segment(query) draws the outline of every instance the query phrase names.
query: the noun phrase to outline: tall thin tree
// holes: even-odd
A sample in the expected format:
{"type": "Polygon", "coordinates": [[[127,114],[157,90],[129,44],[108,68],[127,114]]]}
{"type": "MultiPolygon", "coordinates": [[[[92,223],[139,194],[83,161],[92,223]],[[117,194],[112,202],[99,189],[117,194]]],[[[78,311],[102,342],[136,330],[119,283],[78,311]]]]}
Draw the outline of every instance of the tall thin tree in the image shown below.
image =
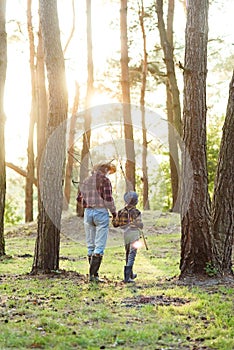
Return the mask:
{"type": "MultiPolygon", "coordinates": [[[[74,159],[74,149],[75,129],[75,125],[77,117],[77,113],[79,104],[79,86],[77,82],[75,82],[75,94],[73,103],[71,116],[69,125],[68,148],[67,161],[65,175],[64,196],[64,200],[63,209],[66,210],[69,208],[69,205],[71,193],[71,187],[72,175],[74,159]]],[[[72,39],[75,29],[76,19],[75,4],[74,0],[72,0],[72,28],[64,49],[63,52],[65,56],[65,54],[72,39]]]]}
{"type": "Polygon", "coordinates": [[[5,254],[4,226],[5,199],[6,193],[6,178],[5,155],[5,124],[4,101],[4,95],[6,75],[7,63],[7,40],[6,27],[5,29],[6,23],[6,1],[2,0],[0,3],[0,170],[0,230],[0,256],[6,255],[5,254]]]}
{"type": "MultiPolygon", "coordinates": [[[[89,163],[92,162],[90,151],[91,133],[91,120],[92,116],[90,106],[91,108],[91,102],[93,91],[93,86],[94,80],[93,71],[94,67],[93,67],[92,32],[92,0],[86,0],[86,5],[87,23],[86,27],[87,37],[87,75],[88,73],[87,82],[86,99],[85,103],[84,124],[83,143],[82,147],[81,158],[80,172],[79,179],[81,184],[88,175],[89,171],[89,163]]],[[[82,206],[77,203],[77,216],[83,216],[84,210],[82,206]]],[[[78,193],[79,191],[79,185],[78,187],[78,193]]]]}
{"type": "Polygon", "coordinates": [[[194,276],[205,275],[205,270],[208,263],[212,264],[214,260],[213,253],[213,245],[211,232],[210,209],[210,200],[208,192],[207,160],[206,151],[206,93],[207,59],[208,23],[208,12],[209,0],[187,0],[187,18],[185,38],[184,91],[184,134],[183,139],[185,147],[183,151],[182,160],[182,200],[181,223],[182,229],[181,246],[180,279],[190,274],[194,276]],[[188,170],[190,160],[192,169],[188,170]],[[187,198],[190,192],[192,198],[187,198]]]}
{"type": "Polygon", "coordinates": [[[234,147],[234,70],[229,89],[229,96],[221,143],[219,157],[214,189],[214,195],[212,203],[212,228],[217,250],[217,254],[221,270],[224,275],[233,275],[232,264],[232,248],[234,240],[234,155],[233,151],[234,147]]]}
{"type": "Polygon", "coordinates": [[[86,0],[87,26],[86,24],[87,34],[87,70],[88,74],[87,79],[86,100],[85,103],[86,111],[84,115],[85,121],[84,119],[84,124],[83,145],[81,159],[82,159],[82,163],[80,171],[81,182],[88,175],[89,161],[90,137],[91,139],[91,113],[90,109],[93,90],[94,77],[93,74],[94,69],[93,60],[93,51],[92,46],[93,48],[92,37],[92,0],[86,0]]]}
{"type": "MultiPolygon", "coordinates": [[[[41,25],[39,22],[38,39],[37,51],[36,64],[36,82],[37,90],[36,88],[37,94],[37,131],[37,175],[38,183],[40,175],[39,172],[43,151],[46,143],[46,130],[48,115],[48,101],[46,87],[45,61],[44,56],[44,52],[42,35],[41,30],[41,25]]],[[[40,192],[38,189],[38,197],[40,196],[40,192]]]]}
{"type": "Polygon", "coordinates": [[[66,168],[65,175],[64,197],[64,203],[63,207],[66,211],[69,207],[70,198],[71,194],[71,186],[72,174],[74,159],[74,155],[75,127],[77,118],[77,114],[79,102],[79,86],[77,82],[75,84],[75,95],[72,110],[72,114],[70,120],[69,126],[68,147],[68,151],[66,168]]]}
{"type": "Polygon", "coordinates": [[[126,161],[125,170],[127,182],[126,187],[127,191],[128,189],[135,190],[135,151],[134,146],[133,127],[131,113],[130,85],[129,76],[129,70],[128,65],[129,61],[128,50],[128,41],[127,8],[128,0],[121,0],[120,17],[121,46],[121,76],[122,96],[123,108],[124,130],[125,141],[126,157],[126,161]]]}
{"type": "Polygon", "coordinates": [[[164,59],[166,66],[167,75],[166,80],[167,104],[167,115],[169,123],[168,131],[169,135],[169,156],[171,177],[172,199],[172,210],[178,213],[180,209],[179,186],[180,173],[179,156],[179,139],[182,135],[182,129],[181,112],[179,92],[175,71],[174,55],[173,32],[174,10],[174,0],[168,0],[167,27],[166,27],[163,15],[163,0],[156,0],[156,9],[158,20],[158,26],[161,44],[164,54],[164,59]]]}
{"type": "Polygon", "coordinates": [[[32,0],[27,0],[27,22],[29,41],[29,50],[30,56],[29,63],[30,61],[31,84],[31,96],[32,94],[31,103],[31,107],[29,125],[28,141],[27,154],[28,157],[27,162],[27,172],[25,188],[25,222],[33,221],[33,191],[34,169],[34,129],[36,118],[36,113],[37,109],[36,102],[37,104],[36,97],[36,80],[35,57],[35,49],[33,28],[32,21],[32,0]]]}
{"type": "Polygon", "coordinates": [[[65,139],[66,131],[67,105],[67,96],[64,59],[61,45],[58,15],[57,8],[57,1],[39,0],[39,10],[42,34],[43,39],[48,80],[49,100],[49,114],[47,126],[46,145],[40,167],[39,182],[39,186],[40,196],[37,237],[35,247],[34,259],[31,273],[50,273],[51,271],[59,269],[59,259],[60,239],[61,219],[63,203],[63,192],[62,188],[64,173],[66,141],[65,139]]]}
{"type": "Polygon", "coordinates": [[[147,56],[148,58],[147,50],[147,46],[145,28],[144,20],[146,15],[145,13],[144,2],[145,1],[141,0],[141,3],[138,4],[139,10],[139,19],[141,28],[143,44],[143,50],[142,69],[141,90],[140,99],[140,103],[142,123],[142,140],[143,138],[142,145],[142,170],[143,174],[142,178],[143,184],[143,208],[148,211],[150,208],[148,196],[149,188],[148,179],[147,156],[147,149],[148,145],[147,138],[147,133],[145,119],[145,96],[147,77],[148,67],[147,56]]]}
{"type": "Polygon", "coordinates": [[[167,29],[166,31],[165,23],[163,17],[163,0],[156,0],[156,8],[158,20],[158,25],[160,36],[161,45],[163,49],[164,53],[164,57],[167,71],[167,75],[169,82],[173,103],[174,121],[174,125],[178,133],[181,137],[182,133],[181,109],[180,104],[179,91],[177,83],[175,71],[174,57],[173,50],[174,52],[173,41],[173,28],[174,6],[174,0],[169,0],[168,5],[168,14],[167,29]]]}

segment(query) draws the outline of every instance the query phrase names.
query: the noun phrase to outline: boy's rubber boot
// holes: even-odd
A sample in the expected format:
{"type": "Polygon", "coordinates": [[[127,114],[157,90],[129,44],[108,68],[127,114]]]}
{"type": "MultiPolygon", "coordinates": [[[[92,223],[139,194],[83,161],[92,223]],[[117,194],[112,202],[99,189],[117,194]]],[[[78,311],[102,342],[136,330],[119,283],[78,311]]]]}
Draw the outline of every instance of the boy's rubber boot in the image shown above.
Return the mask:
{"type": "MultiPolygon", "coordinates": [[[[130,249],[129,246],[126,251],[126,259],[125,257],[126,261],[126,265],[128,262],[128,257],[130,249]]],[[[133,270],[130,277],[131,279],[135,279],[137,276],[137,274],[133,273],[133,270]]]]}
{"type": "Polygon", "coordinates": [[[90,262],[89,277],[89,281],[100,282],[105,282],[98,277],[98,273],[102,260],[102,255],[93,255],[91,258],[90,262]]]}
{"type": "Polygon", "coordinates": [[[132,270],[132,266],[125,266],[124,269],[124,283],[130,283],[134,282],[131,278],[132,270]]]}

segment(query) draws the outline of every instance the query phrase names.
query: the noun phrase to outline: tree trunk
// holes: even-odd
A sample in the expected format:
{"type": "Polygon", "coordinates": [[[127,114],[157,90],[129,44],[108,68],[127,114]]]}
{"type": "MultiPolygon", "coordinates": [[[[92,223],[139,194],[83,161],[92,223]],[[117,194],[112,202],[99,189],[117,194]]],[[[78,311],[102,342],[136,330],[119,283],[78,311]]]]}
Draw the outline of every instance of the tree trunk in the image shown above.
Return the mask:
{"type": "MultiPolygon", "coordinates": [[[[91,112],[90,108],[92,95],[93,91],[93,84],[94,80],[93,75],[92,38],[92,11],[91,0],[86,0],[87,18],[87,58],[88,56],[87,65],[88,77],[87,81],[86,102],[86,107],[84,115],[84,124],[83,143],[81,155],[80,178],[80,183],[82,183],[89,173],[89,160],[91,163],[92,168],[93,166],[90,151],[91,127],[91,112]]],[[[77,207],[76,208],[78,216],[82,217],[84,213],[84,208],[77,203],[77,207]]]]}
{"type": "Polygon", "coordinates": [[[67,103],[67,97],[64,60],[60,39],[60,35],[56,1],[50,2],[46,0],[39,0],[39,11],[45,54],[45,59],[47,70],[49,97],[49,114],[47,128],[47,140],[45,150],[41,162],[39,174],[39,205],[38,228],[32,272],[33,274],[38,273],[48,273],[59,268],[59,258],[60,236],[61,220],[63,201],[63,192],[62,188],[64,172],[65,151],[66,147],[65,137],[66,133],[67,103]]]}
{"type": "Polygon", "coordinates": [[[31,88],[32,94],[31,107],[29,129],[28,141],[27,156],[28,154],[27,172],[25,190],[25,222],[29,222],[33,221],[33,192],[34,170],[34,146],[33,148],[34,140],[34,128],[37,108],[36,107],[36,73],[34,61],[35,55],[34,37],[32,24],[31,5],[32,0],[27,0],[27,21],[29,41],[30,55],[30,61],[31,83],[31,88]]]}
{"type": "Polygon", "coordinates": [[[0,3],[0,170],[1,168],[0,175],[0,256],[6,255],[5,254],[4,226],[5,197],[6,195],[6,179],[5,156],[5,124],[4,101],[4,93],[6,76],[7,62],[7,38],[5,26],[6,6],[6,1],[2,0],[0,3]]]}
{"type": "Polygon", "coordinates": [[[223,128],[223,132],[220,149],[219,158],[215,182],[213,203],[212,204],[212,227],[217,249],[219,260],[221,270],[223,274],[233,274],[232,267],[232,248],[234,236],[234,176],[234,156],[233,152],[234,148],[234,71],[233,74],[229,89],[229,98],[227,108],[226,116],[223,128]]]}
{"type": "Polygon", "coordinates": [[[72,0],[72,26],[71,31],[65,46],[63,52],[64,56],[65,56],[67,49],[73,37],[73,35],[75,31],[76,16],[75,15],[75,7],[74,0],[72,0]]]}
{"type": "Polygon", "coordinates": [[[164,53],[164,57],[167,71],[167,75],[169,80],[172,97],[173,101],[174,121],[174,125],[179,135],[182,136],[182,128],[181,113],[179,93],[175,72],[173,48],[173,32],[171,28],[173,22],[174,4],[174,0],[170,0],[168,6],[168,33],[166,32],[165,25],[163,18],[163,0],[156,0],[156,7],[158,19],[158,25],[160,36],[161,45],[163,49],[164,53]]]}
{"type": "MultiPolygon", "coordinates": [[[[9,162],[5,162],[5,165],[9,168],[13,170],[18,174],[26,178],[27,176],[27,172],[21,168],[14,164],[9,162]]],[[[33,183],[37,188],[37,180],[34,176],[33,183]]]]}
{"type": "MultiPolygon", "coordinates": [[[[46,77],[45,76],[45,68],[43,46],[42,36],[41,29],[41,25],[39,24],[38,38],[37,55],[36,73],[37,85],[36,83],[37,89],[37,102],[38,100],[37,107],[37,180],[39,177],[39,172],[41,160],[43,152],[46,142],[46,129],[47,125],[48,107],[48,102],[46,89],[45,82],[46,77]]],[[[40,194],[38,190],[38,198],[40,194]]]]}
{"type": "Polygon", "coordinates": [[[205,270],[208,263],[213,264],[212,243],[210,215],[210,201],[208,193],[208,185],[206,147],[206,87],[207,65],[208,18],[208,0],[188,0],[186,32],[184,81],[184,147],[182,157],[182,204],[181,221],[182,231],[181,246],[180,279],[190,274],[194,275],[205,275],[205,270]]]}
{"type": "Polygon", "coordinates": [[[77,83],[76,84],[76,91],[73,105],[72,114],[70,121],[69,132],[68,151],[66,168],[65,177],[64,198],[64,204],[63,209],[66,210],[68,209],[70,201],[71,187],[72,173],[74,158],[74,142],[75,126],[77,117],[77,113],[79,102],[79,87],[77,83]]]}
{"type": "Polygon", "coordinates": [[[145,120],[145,95],[147,76],[147,58],[146,37],[144,23],[144,19],[145,13],[143,0],[141,2],[141,6],[139,6],[139,17],[142,34],[143,42],[143,51],[142,74],[141,94],[140,99],[141,113],[142,121],[142,136],[143,140],[142,149],[142,169],[143,175],[142,179],[143,183],[143,206],[144,210],[149,210],[150,208],[148,196],[149,185],[148,184],[148,179],[147,156],[147,149],[148,145],[147,138],[147,134],[145,120]]]}
{"type": "Polygon", "coordinates": [[[180,138],[182,135],[182,129],[181,112],[179,92],[175,72],[174,57],[173,50],[174,52],[173,41],[173,30],[174,8],[174,0],[169,0],[168,5],[167,28],[166,31],[163,15],[163,0],[156,0],[156,8],[158,20],[158,29],[159,29],[161,45],[163,49],[167,73],[167,80],[166,84],[167,94],[167,99],[171,100],[166,104],[172,106],[172,115],[170,115],[170,111],[168,109],[169,133],[169,143],[170,163],[171,181],[173,201],[172,211],[176,212],[180,212],[179,184],[180,174],[180,169],[178,153],[178,145],[180,142],[180,138]],[[176,132],[172,130],[172,126],[175,127],[176,132]]]}
{"type": "Polygon", "coordinates": [[[126,158],[127,158],[125,167],[126,183],[126,190],[135,190],[135,154],[133,133],[132,118],[131,120],[130,92],[129,73],[128,64],[129,60],[128,55],[128,48],[127,25],[127,0],[121,0],[120,19],[121,43],[121,75],[122,95],[123,107],[124,127],[126,158]]]}
{"type": "MultiPolygon", "coordinates": [[[[70,119],[69,132],[68,148],[67,161],[65,175],[64,198],[63,208],[64,210],[68,210],[70,201],[72,173],[74,160],[74,143],[75,125],[77,117],[76,113],[77,114],[79,102],[79,87],[77,81],[75,84],[75,94],[72,111],[72,115],[70,119]]],[[[73,15],[72,26],[70,34],[65,46],[63,52],[64,56],[75,31],[75,7],[74,0],[72,0],[72,13],[73,15]]]]}
{"type": "Polygon", "coordinates": [[[173,116],[172,95],[170,89],[169,83],[167,80],[166,85],[166,90],[167,98],[166,103],[167,107],[168,129],[169,156],[170,167],[170,171],[172,195],[172,206],[171,211],[176,212],[180,212],[180,196],[179,192],[180,184],[179,178],[180,170],[179,164],[178,143],[176,137],[176,132],[174,127],[173,116]]]}

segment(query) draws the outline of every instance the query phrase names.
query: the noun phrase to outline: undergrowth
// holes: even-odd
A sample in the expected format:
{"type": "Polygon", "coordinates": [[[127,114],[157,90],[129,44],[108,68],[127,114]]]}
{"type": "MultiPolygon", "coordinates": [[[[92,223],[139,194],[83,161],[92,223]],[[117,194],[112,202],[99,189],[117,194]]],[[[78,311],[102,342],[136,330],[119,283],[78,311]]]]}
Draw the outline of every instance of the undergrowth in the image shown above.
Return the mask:
{"type": "Polygon", "coordinates": [[[85,245],[63,237],[61,241],[60,262],[60,270],[50,275],[31,276],[29,273],[32,265],[35,239],[35,235],[18,233],[6,237],[7,256],[0,263],[0,349],[68,349],[145,349],[149,350],[164,349],[212,349],[233,350],[234,344],[233,285],[212,283],[186,286],[179,283],[178,279],[179,271],[180,237],[179,230],[169,230],[176,224],[168,214],[160,223],[148,222],[151,230],[147,238],[149,248],[148,252],[143,246],[138,252],[134,268],[138,275],[135,284],[123,284],[124,249],[121,244],[107,248],[100,270],[101,277],[105,278],[105,284],[89,284],[87,278],[88,268],[85,245]]]}

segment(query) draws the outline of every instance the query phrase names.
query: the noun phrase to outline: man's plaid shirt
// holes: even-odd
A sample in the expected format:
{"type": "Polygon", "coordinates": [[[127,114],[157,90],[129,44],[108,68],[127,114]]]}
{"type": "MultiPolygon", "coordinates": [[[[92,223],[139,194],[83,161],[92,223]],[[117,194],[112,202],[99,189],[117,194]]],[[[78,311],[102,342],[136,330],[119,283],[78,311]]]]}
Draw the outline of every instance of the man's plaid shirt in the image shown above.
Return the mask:
{"type": "Polygon", "coordinates": [[[114,218],[112,222],[114,227],[120,227],[123,229],[134,229],[138,228],[142,229],[143,227],[142,219],[141,217],[141,213],[135,206],[131,206],[127,205],[123,209],[119,210],[117,215],[116,218],[114,218]]]}
{"type": "Polygon", "coordinates": [[[98,172],[93,172],[91,176],[84,180],[83,184],[81,186],[80,191],[77,198],[78,202],[82,204],[84,208],[105,208],[109,209],[112,215],[116,215],[116,209],[114,201],[112,195],[112,186],[110,180],[100,171],[96,171],[98,172]]]}

